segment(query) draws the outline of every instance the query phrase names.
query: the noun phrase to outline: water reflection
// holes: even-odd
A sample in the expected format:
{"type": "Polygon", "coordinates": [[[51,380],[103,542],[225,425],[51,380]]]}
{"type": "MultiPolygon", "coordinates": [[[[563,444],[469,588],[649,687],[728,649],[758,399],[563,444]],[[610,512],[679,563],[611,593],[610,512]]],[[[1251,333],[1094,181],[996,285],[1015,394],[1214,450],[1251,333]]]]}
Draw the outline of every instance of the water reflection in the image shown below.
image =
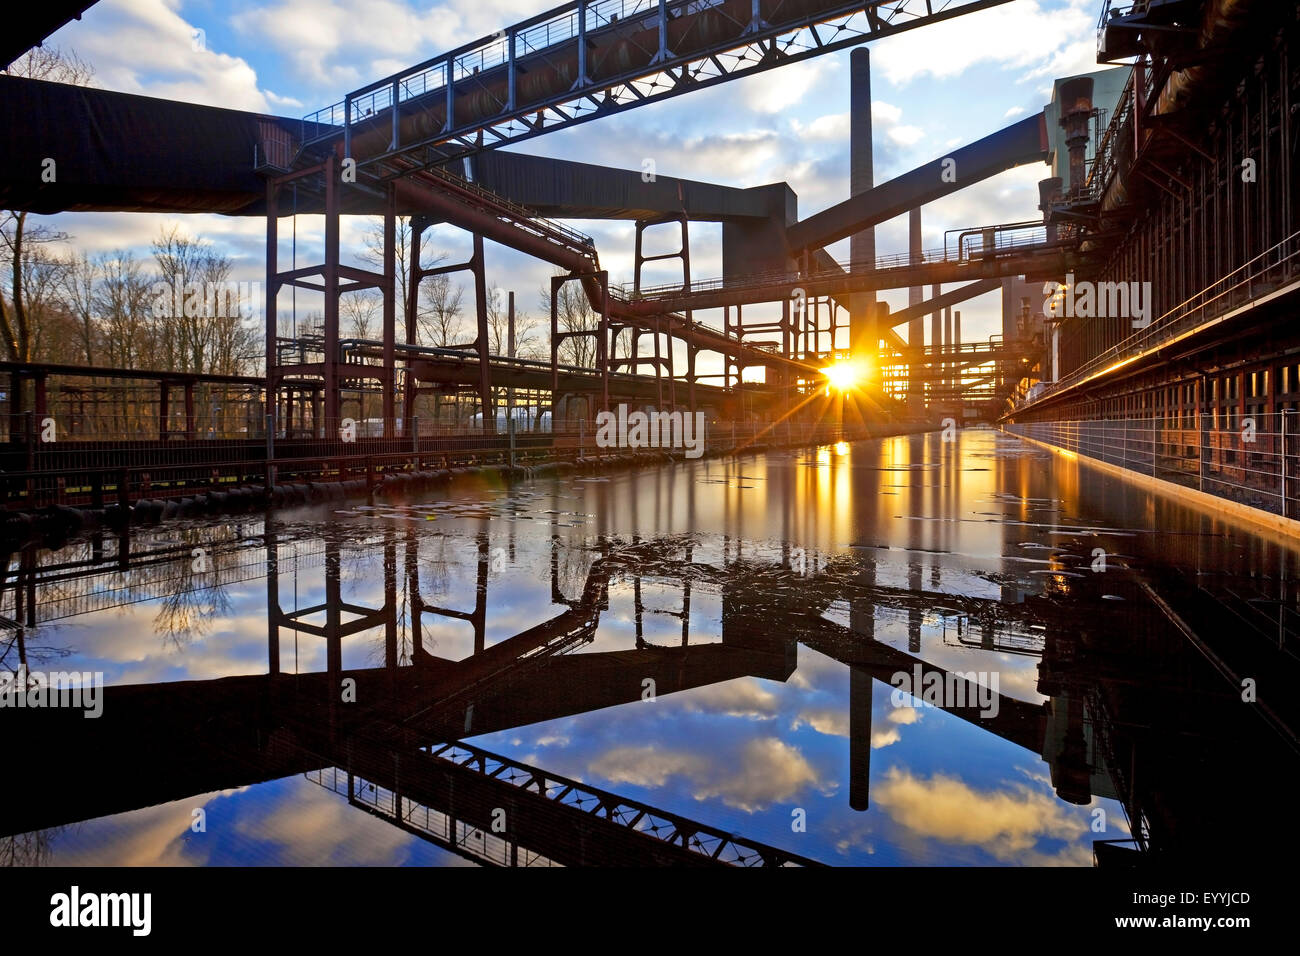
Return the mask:
{"type": "Polygon", "coordinates": [[[1091,863],[1230,855],[1247,839],[1263,853],[1294,847],[1295,824],[1256,798],[1295,763],[1293,720],[1277,683],[1293,663],[1296,552],[988,432],[968,432],[953,446],[928,436],[586,480],[564,478],[427,500],[280,513],[272,520],[178,526],[9,556],[0,593],[0,664],[105,672],[104,716],[8,707],[0,715],[21,765],[42,768],[5,792],[0,820],[6,862],[481,863],[516,865],[607,863],[1091,863]],[[898,673],[947,691],[934,707],[895,690],[898,673]],[[1256,675],[1256,703],[1243,703],[1239,680],[1256,675]]]}

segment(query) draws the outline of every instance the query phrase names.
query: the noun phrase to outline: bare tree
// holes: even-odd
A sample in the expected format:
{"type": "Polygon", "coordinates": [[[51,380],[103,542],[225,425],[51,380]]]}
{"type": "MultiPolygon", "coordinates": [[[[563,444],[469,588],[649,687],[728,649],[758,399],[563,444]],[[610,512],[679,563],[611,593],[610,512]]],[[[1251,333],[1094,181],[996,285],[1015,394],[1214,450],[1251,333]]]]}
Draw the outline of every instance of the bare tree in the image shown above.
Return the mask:
{"type": "MultiPolygon", "coordinates": [[[[487,300],[489,351],[495,355],[507,355],[509,351],[509,313],[508,296],[503,292],[499,295],[490,295],[487,300]]],[[[539,338],[540,327],[538,321],[530,314],[519,309],[516,301],[515,318],[515,356],[523,358],[541,358],[543,351],[539,338]]],[[[489,283],[489,288],[495,289],[500,288],[489,283]]]]}
{"type": "Polygon", "coordinates": [[[448,274],[427,277],[421,282],[419,312],[417,316],[417,331],[421,340],[426,344],[442,347],[462,344],[460,340],[464,334],[462,319],[463,287],[458,283],[453,283],[448,274]]]}
{"type": "MultiPolygon", "coordinates": [[[[8,271],[8,300],[0,292],[0,334],[9,359],[26,363],[34,359],[42,304],[31,299],[26,281],[32,277],[33,263],[40,261],[45,244],[67,240],[67,235],[44,225],[31,225],[26,211],[8,211],[0,219],[0,275],[8,271]]],[[[22,56],[4,71],[11,75],[77,85],[88,85],[94,70],[71,50],[38,46],[22,56]]],[[[51,278],[47,256],[37,268],[37,279],[51,278]]]]}
{"type": "Polygon", "coordinates": [[[94,76],[94,68],[78,56],[75,51],[52,46],[36,46],[13,62],[4,72],[10,75],[88,87],[94,76]]]}
{"type": "Polygon", "coordinates": [[[98,260],[92,260],[84,252],[68,254],[61,277],[60,295],[65,308],[74,320],[78,358],[87,365],[94,365],[99,354],[102,335],[97,318],[97,287],[102,273],[98,260]]]}
{"type": "MultiPolygon", "coordinates": [[[[410,217],[398,216],[395,220],[395,244],[394,249],[396,286],[398,301],[395,312],[399,319],[405,315],[408,297],[411,236],[410,217]]],[[[366,231],[363,236],[364,249],[360,254],[361,260],[374,270],[382,272],[384,261],[384,233],[382,219],[366,231]]]]}
{"type": "Polygon", "coordinates": [[[48,281],[53,278],[50,271],[51,258],[44,247],[51,243],[67,241],[67,234],[44,225],[29,225],[26,211],[9,211],[0,216],[0,270],[8,270],[9,299],[0,293],[0,331],[9,360],[23,362],[34,361],[39,320],[49,301],[41,296],[52,291],[48,281]]]}
{"type": "Polygon", "coordinates": [[[376,339],[382,337],[382,314],[383,296],[377,289],[362,289],[340,297],[340,325],[346,332],[346,336],[361,339],[376,339]]]}
{"type": "MultiPolygon", "coordinates": [[[[557,299],[557,325],[560,333],[590,332],[599,329],[600,316],[592,307],[578,279],[563,283],[560,287],[557,299]]],[[[594,366],[597,350],[596,338],[591,335],[569,335],[562,340],[559,347],[559,361],[563,364],[589,368],[594,366]]],[[[551,307],[551,293],[549,288],[543,287],[539,293],[539,307],[549,318],[551,307]]],[[[568,274],[558,269],[555,276],[560,277],[568,274]]]]}
{"type": "Polygon", "coordinates": [[[97,257],[95,266],[99,274],[94,304],[103,331],[105,359],[109,365],[125,368],[155,368],[155,339],[149,335],[148,313],[150,302],[150,285],[134,255],[126,249],[97,257]]]}
{"type": "Polygon", "coordinates": [[[60,289],[65,261],[45,247],[37,247],[24,257],[22,268],[27,313],[31,321],[27,361],[63,361],[68,358],[67,341],[71,320],[60,297],[60,289]]]}
{"type": "Polygon", "coordinates": [[[232,263],[228,257],[218,254],[208,241],[183,235],[175,224],[170,229],[164,228],[151,246],[160,284],[153,314],[161,345],[162,369],[237,375],[246,370],[255,359],[258,332],[247,324],[242,313],[247,304],[238,297],[230,295],[232,263]]]}
{"type": "MultiPolygon", "coordinates": [[[[95,260],[99,275],[93,304],[103,335],[103,354],[106,365],[121,368],[159,368],[157,357],[159,342],[151,327],[149,316],[150,304],[150,283],[131,251],[120,250],[114,253],[101,255],[95,260]]],[[[119,432],[130,433],[143,428],[143,422],[126,389],[115,393],[111,403],[119,432]]]]}

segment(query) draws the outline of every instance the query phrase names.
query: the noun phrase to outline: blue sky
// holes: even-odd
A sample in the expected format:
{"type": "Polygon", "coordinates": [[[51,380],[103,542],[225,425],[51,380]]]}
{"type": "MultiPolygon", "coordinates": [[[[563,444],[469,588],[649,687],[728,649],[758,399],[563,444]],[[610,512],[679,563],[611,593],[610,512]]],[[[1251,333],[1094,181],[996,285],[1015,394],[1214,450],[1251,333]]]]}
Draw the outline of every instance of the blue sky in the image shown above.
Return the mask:
{"type": "MultiPolygon", "coordinates": [[[[354,88],[549,8],[544,0],[457,0],[434,4],[376,0],[363,6],[332,0],[274,0],[264,3],[199,0],[102,0],[47,42],[74,50],[96,69],[95,85],[116,90],[297,117],[338,100],[354,88]]],[[[786,180],[798,194],[801,217],[846,198],[848,191],[848,50],[534,139],[517,149],[638,170],[651,157],[658,173],[746,186],[786,180]]],[[[1048,101],[1053,78],[1095,70],[1096,0],[1014,0],[1006,5],[872,43],[876,182],[881,182],[1040,109],[1048,101]]],[[[1016,169],[923,209],[925,248],[942,246],[944,230],[1037,218],[1036,182],[1048,174],[1045,166],[1016,169]]],[[[58,224],[90,252],[133,246],[143,252],[168,217],[151,215],[66,214],[58,224]]],[[[237,278],[258,279],[263,268],[262,221],[193,216],[179,218],[184,229],[212,240],[235,260],[237,278]]],[[[536,311],[537,292],[550,268],[501,248],[489,249],[489,280],[518,294],[520,307],[536,311]]],[[[602,260],[617,281],[631,280],[634,232],[631,222],[579,222],[597,241],[602,260]]],[[[692,264],[696,279],[721,275],[720,227],[700,223],[692,227],[692,264]]],[[[966,304],[963,325],[969,339],[997,332],[999,301],[996,294],[966,304]]],[[[906,251],[905,217],[877,228],[879,254],[906,251]]],[[[433,241],[456,259],[468,254],[469,236],[449,227],[439,227],[433,241]]],[[[353,220],[344,228],[344,248],[360,250],[365,221],[353,220]]],[[[310,256],[315,228],[306,216],[300,224],[300,257],[310,256]]],[[[847,241],[830,249],[839,259],[847,258],[847,241]]],[[[898,306],[907,298],[903,290],[887,296],[898,306]]]]}

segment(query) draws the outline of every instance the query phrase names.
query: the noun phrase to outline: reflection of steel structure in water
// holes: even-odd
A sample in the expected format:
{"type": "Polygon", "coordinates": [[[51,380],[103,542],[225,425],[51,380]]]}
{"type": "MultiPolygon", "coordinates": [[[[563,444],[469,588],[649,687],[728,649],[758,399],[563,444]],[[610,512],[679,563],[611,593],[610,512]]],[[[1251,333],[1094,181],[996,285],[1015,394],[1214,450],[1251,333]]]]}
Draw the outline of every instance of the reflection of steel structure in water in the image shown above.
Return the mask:
{"type": "Polygon", "coordinates": [[[961,614],[952,615],[940,612],[943,640],[946,645],[993,651],[1018,655],[1037,657],[1042,655],[1047,636],[1045,628],[1037,630],[1021,630],[1012,626],[1000,628],[983,623],[978,633],[973,629],[969,618],[961,614]]]}
{"type": "Polygon", "coordinates": [[[383,786],[358,778],[335,767],[307,772],[305,779],[346,798],[350,804],[423,839],[472,861],[485,865],[530,868],[559,866],[557,862],[506,837],[458,819],[449,813],[418,803],[383,786]]]}
{"type": "MultiPolygon", "coordinates": [[[[456,662],[427,654],[404,657],[419,666],[401,666],[403,556],[418,565],[418,548],[404,548],[416,535],[391,528],[378,539],[374,559],[383,565],[384,597],[378,608],[351,607],[342,600],[343,550],[335,547],[326,555],[324,626],[270,606],[269,674],[213,681],[106,690],[105,715],[90,728],[31,727],[30,746],[72,745],[71,733],[85,753],[110,752],[119,733],[150,742],[127,776],[104,777],[132,782],[94,797],[96,816],[231,785],[335,766],[388,789],[394,759],[469,733],[483,734],[641,699],[644,677],[654,676],[659,696],[747,675],[782,681],[793,672],[799,643],[843,662],[869,683],[917,667],[943,681],[956,674],[875,639],[864,623],[880,609],[908,613],[932,605],[938,593],[883,586],[861,578],[859,562],[811,556],[808,576],[769,561],[760,551],[711,567],[690,559],[688,538],[603,546],[585,558],[580,597],[563,597],[556,540],[552,542],[552,587],[562,611],[555,617],[456,662]],[[635,650],[571,654],[596,632],[613,578],[634,584],[637,578],[716,593],[722,598],[722,642],[663,648],[639,642],[635,650]],[[327,642],[324,672],[279,673],[279,629],[283,626],[327,642]],[[381,629],[384,634],[384,666],[359,670],[342,668],[342,641],[381,629]],[[183,746],[196,757],[163,769],[145,757],[183,746]],[[357,681],[357,710],[337,704],[339,681],[346,676],[357,681]],[[853,624],[847,628],[817,616],[847,603],[853,624]],[[353,613],[365,626],[348,627],[353,613]],[[159,711],[173,718],[160,727],[159,711]]],[[[1155,756],[1145,744],[1134,749],[1135,728],[1105,715],[1144,713],[1142,700],[1115,697],[1133,682],[1132,664],[1113,664],[1103,651],[1071,637],[1077,614],[1067,592],[1049,601],[1001,602],[942,594],[941,601],[979,620],[999,615],[1019,632],[1044,622],[1049,625],[1040,677],[1048,703],[1035,706],[1001,694],[996,718],[985,718],[973,707],[944,707],[948,713],[1047,757],[1063,798],[1086,803],[1091,793],[1117,794],[1153,846],[1167,852],[1180,846],[1161,799],[1153,801],[1151,773],[1128,777],[1128,760],[1150,763],[1155,756]]],[[[870,697],[856,692],[850,701],[853,805],[865,807],[869,775],[870,697]]],[[[25,830],[84,818],[85,803],[52,793],[37,802],[18,804],[4,815],[25,830]]],[[[268,597],[275,602],[285,564],[274,536],[268,538],[268,597]]],[[[1157,779],[1178,782],[1176,758],[1161,758],[1157,779]]],[[[563,860],[565,847],[533,843],[529,849],[563,860]]],[[[437,800],[422,800],[421,806],[445,812],[437,800]]],[[[14,726],[14,740],[25,740],[26,729],[14,726]]],[[[1159,682],[1145,681],[1146,694],[1160,688],[1159,682]]]]}
{"type": "MultiPolygon", "coordinates": [[[[578,861],[572,849],[560,848],[555,858],[529,848],[533,832],[541,838],[551,826],[571,826],[584,840],[597,839],[605,848],[594,852],[613,861],[641,856],[644,862],[663,865],[802,866],[821,865],[805,857],[740,836],[647,804],[457,741],[403,755],[401,789],[391,773],[387,785],[360,778],[334,767],[308,774],[306,778],[348,798],[350,803],[422,838],[481,863],[502,866],[546,866],[578,861]],[[472,781],[476,778],[496,791],[479,799],[472,781]],[[442,796],[436,807],[420,801],[422,783],[429,798],[442,796]],[[517,813],[529,821],[524,827],[510,821],[517,813]],[[453,784],[439,793],[438,780],[453,784]],[[429,773],[421,777],[422,763],[429,773]]],[[[580,862],[597,862],[589,855],[580,862]]]]}
{"type": "MultiPolygon", "coordinates": [[[[32,547],[17,553],[17,567],[11,555],[0,579],[0,620],[27,627],[98,612],[170,598],[186,592],[220,588],[265,577],[268,562],[260,520],[248,522],[249,530],[214,527],[159,532],[152,535],[95,533],[85,542],[68,545],[58,551],[39,553],[32,547]],[[72,559],[63,557],[70,549],[80,553],[72,559]]],[[[305,568],[323,563],[325,550],[322,542],[297,541],[294,545],[296,560],[305,568]]]]}

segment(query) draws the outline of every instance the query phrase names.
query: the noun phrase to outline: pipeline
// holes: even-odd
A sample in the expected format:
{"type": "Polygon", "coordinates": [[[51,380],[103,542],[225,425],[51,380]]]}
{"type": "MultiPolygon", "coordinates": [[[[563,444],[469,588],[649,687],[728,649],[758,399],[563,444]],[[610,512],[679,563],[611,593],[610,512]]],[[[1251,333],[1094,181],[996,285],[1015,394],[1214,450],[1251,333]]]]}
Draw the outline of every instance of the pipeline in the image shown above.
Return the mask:
{"type": "MultiPolygon", "coordinates": [[[[1203,9],[1197,48],[1204,50],[1217,46],[1227,46],[1271,5],[1269,0],[1208,0],[1203,9]]],[[[1151,116],[1173,115],[1200,101],[1205,94],[1212,91],[1221,74],[1221,67],[1216,64],[1190,66],[1186,69],[1172,72],[1157,95],[1151,110],[1151,116]]],[[[1128,197],[1127,183],[1123,176],[1115,175],[1101,204],[1102,213],[1109,213],[1126,204],[1128,197]]],[[[1132,156],[1132,134],[1125,138],[1123,148],[1132,156]]],[[[1134,86],[1140,80],[1135,72],[1129,83],[1134,86]]],[[[1137,123],[1142,119],[1134,113],[1132,122],[1137,123]]]]}
{"type": "MultiPolygon", "coordinates": [[[[1255,11],[1263,5],[1257,0],[1209,0],[1204,9],[1198,46],[1203,49],[1222,44],[1230,44],[1235,35],[1251,22],[1255,11]]],[[[1214,80],[1220,68],[1213,65],[1197,65],[1171,74],[1157,98],[1152,114],[1159,115],[1176,113],[1197,101],[1200,95],[1214,80]]]]}

